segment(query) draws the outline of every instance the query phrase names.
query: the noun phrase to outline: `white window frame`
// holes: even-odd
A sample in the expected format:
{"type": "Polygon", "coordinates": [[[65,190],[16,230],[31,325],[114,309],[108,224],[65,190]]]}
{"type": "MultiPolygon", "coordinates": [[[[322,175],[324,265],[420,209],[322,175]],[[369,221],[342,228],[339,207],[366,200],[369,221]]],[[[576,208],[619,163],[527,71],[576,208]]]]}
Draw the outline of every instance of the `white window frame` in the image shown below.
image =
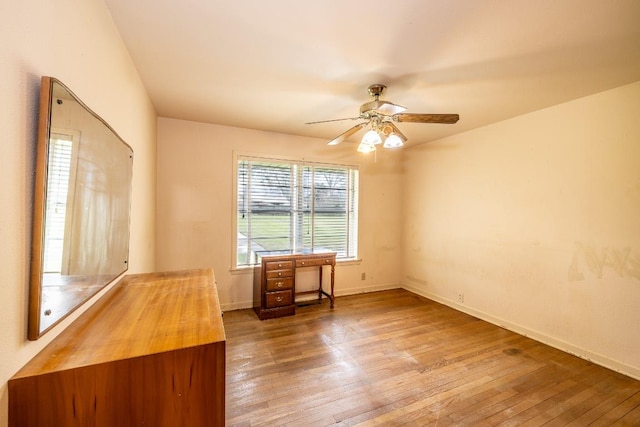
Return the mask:
{"type": "Polygon", "coordinates": [[[295,163],[302,166],[306,166],[353,169],[357,171],[358,177],[356,190],[358,197],[355,208],[356,210],[356,227],[354,241],[348,242],[354,249],[354,255],[348,258],[342,257],[336,260],[341,263],[359,262],[359,217],[357,213],[359,210],[360,185],[359,170],[359,166],[349,163],[341,163],[337,162],[333,163],[322,162],[283,156],[275,156],[260,154],[240,152],[233,151],[233,158],[232,197],[232,213],[231,217],[232,221],[231,258],[232,265],[230,271],[244,271],[252,269],[253,265],[238,265],[238,225],[237,221],[238,205],[238,165],[240,160],[249,160],[278,163],[278,162],[291,164],[295,163]]]}

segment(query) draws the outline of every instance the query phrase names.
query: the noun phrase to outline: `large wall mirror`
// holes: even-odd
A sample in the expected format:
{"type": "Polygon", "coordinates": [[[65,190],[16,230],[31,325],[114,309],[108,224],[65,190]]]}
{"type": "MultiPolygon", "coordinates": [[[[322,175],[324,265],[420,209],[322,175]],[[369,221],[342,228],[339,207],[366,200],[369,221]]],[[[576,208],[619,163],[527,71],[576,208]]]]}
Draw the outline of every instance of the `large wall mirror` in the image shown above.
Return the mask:
{"type": "Polygon", "coordinates": [[[43,77],[41,85],[34,201],[33,234],[30,284],[28,338],[35,340],[128,269],[129,236],[133,151],[106,122],[93,112],[59,81],[50,77],[43,77]]]}

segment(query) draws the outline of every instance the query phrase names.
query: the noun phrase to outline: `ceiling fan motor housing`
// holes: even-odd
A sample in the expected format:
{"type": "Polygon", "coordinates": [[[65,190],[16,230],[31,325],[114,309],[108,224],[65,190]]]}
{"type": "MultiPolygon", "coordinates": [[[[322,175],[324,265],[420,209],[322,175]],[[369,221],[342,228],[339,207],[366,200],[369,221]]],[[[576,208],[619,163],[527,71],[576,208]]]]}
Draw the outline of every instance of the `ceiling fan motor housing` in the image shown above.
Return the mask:
{"type": "Polygon", "coordinates": [[[400,113],[406,110],[406,108],[402,106],[386,101],[380,100],[376,100],[361,105],[360,109],[360,113],[363,115],[367,113],[372,113],[371,116],[379,115],[390,116],[400,113]]]}
{"type": "Polygon", "coordinates": [[[375,98],[375,100],[362,104],[360,108],[360,114],[366,119],[379,115],[390,116],[400,113],[406,110],[405,107],[383,100],[379,100],[379,97],[387,86],[380,84],[373,84],[368,87],[368,93],[375,98]]]}

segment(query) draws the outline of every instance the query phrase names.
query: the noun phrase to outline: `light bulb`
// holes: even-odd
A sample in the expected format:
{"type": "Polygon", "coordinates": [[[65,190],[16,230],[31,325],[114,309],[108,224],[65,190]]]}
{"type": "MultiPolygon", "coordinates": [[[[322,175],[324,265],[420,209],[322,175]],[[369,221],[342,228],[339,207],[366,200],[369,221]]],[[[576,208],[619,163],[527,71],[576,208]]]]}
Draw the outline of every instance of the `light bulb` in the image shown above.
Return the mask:
{"type": "Polygon", "coordinates": [[[379,134],[374,130],[369,130],[369,131],[365,133],[362,139],[362,143],[372,145],[376,145],[382,143],[382,140],[379,134]]]}
{"type": "Polygon", "coordinates": [[[386,139],[383,146],[385,148],[397,148],[403,146],[403,142],[401,138],[397,135],[395,133],[391,133],[386,139]]]}
{"type": "Polygon", "coordinates": [[[363,140],[359,145],[357,151],[363,153],[368,153],[376,150],[376,148],[374,144],[370,143],[368,143],[363,140]]]}

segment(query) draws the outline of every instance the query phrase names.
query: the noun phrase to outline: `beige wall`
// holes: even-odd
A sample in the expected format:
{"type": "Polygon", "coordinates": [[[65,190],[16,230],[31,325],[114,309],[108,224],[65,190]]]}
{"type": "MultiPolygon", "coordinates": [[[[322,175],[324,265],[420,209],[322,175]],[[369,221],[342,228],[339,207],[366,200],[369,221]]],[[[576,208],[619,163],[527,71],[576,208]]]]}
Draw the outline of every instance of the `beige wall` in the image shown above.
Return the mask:
{"type": "Polygon", "coordinates": [[[640,119],[640,85],[633,84],[546,109],[405,151],[404,283],[407,288],[631,375],[640,378],[640,119]],[[460,293],[465,297],[462,303],[457,299],[460,293]]]}
{"type": "Polygon", "coordinates": [[[222,306],[225,310],[250,307],[252,303],[252,275],[244,273],[231,273],[232,253],[233,153],[262,154],[314,161],[358,164],[360,171],[360,225],[359,252],[362,262],[338,266],[336,270],[336,295],[400,287],[401,184],[400,152],[381,153],[375,163],[373,156],[357,155],[356,145],[347,143],[329,148],[324,140],[171,119],[159,118],[158,133],[158,167],[157,266],[159,270],[170,270],[214,266],[222,306]],[[361,280],[361,272],[366,273],[366,280],[361,280]]]}
{"type": "Polygon", "coordinates": [[[23,2],[2,1],[0,5],[0,65],[0,91],[3,101],[0,105],[0,128],[2,132],[2,155],[0,159],[0,202],[4,208],[0,212],[0,325],[0,426],[7,426],[7,380],[76,316],[71,317],[35,343],[26,340],[27,307],[33,185],[38,97],[41,75],[58,77],[91,108],[105,119],[132,147],[135,153],[134,168],[130,272],[154,271],[155,225],[155,152],[156,116],[144,88],[106,8],[101,0],[57,1],[35,0],[23,2]]]}

